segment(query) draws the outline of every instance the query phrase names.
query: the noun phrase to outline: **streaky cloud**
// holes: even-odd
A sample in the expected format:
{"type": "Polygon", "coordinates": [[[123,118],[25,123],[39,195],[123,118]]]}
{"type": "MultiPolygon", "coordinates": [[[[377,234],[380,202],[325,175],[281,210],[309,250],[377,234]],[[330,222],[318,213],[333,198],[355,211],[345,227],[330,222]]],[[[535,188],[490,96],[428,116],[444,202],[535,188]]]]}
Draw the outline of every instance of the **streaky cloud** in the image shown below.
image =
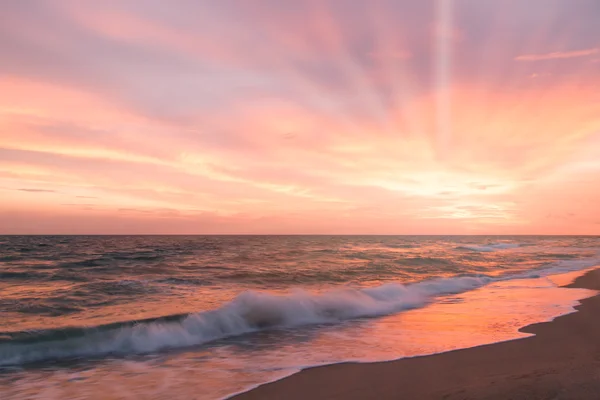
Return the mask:
{"type": "Polygon", "coordinates": [[[588,49],[574,51],[560,52],[554,52],[543,54],[532,54],[517,56],[514,60],[521,61],[540,61],[562,59],[568,59],[572,58],[585,57],[598,54],[600,53],[600,48],[594,48],[588,49]]]}

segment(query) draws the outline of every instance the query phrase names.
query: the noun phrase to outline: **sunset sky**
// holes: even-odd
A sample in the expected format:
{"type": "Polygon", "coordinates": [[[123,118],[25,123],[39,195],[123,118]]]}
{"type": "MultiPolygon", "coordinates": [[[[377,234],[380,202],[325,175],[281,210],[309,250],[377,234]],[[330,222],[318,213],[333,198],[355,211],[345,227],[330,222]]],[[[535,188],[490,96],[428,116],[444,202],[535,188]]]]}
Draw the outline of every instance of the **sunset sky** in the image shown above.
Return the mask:
{"type": "Polygon", "coordinates": [[[379,1],[331,0],[194,0],[164,1],[26,0],[3,2],[0,17],[0,233],[139,233],[494,234],[600,234],[600,0],[383,0],[379,1]]]}

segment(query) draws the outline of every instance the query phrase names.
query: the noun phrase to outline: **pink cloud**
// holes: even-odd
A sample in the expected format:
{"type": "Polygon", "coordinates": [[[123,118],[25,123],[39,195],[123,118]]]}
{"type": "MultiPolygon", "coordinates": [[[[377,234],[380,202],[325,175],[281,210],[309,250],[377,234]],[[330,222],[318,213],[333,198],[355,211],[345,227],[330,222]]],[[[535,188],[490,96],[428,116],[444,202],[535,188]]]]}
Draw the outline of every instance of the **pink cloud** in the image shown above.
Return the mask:
{"type": "Polygon", "coordinates": [[[582,50],[561,52],[554,52],[542,54],[534,54],[522,55],[515,57],[515,60],[520,61],[541,61],[559,59],[567,59],[572,58],[585,57],[593,55],[600,53],[600,49],[596,48],[582,50]]]}
{"type": "Polygon", "coordinates": [[[393,59],[404,60],[409,59],[413,56],[411,52],[407,51],[397,50],[398,51],[382,52],[374,52],[370,53],[371,56],[377,59],[393,59]]]}

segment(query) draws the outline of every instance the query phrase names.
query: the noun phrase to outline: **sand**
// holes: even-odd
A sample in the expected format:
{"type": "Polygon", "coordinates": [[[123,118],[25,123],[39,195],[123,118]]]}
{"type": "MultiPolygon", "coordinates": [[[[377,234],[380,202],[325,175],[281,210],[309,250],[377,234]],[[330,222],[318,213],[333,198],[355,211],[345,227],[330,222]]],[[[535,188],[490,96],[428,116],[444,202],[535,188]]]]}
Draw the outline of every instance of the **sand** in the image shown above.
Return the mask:
{"type": "MultiPolygon", "coordinates": [[[[284,379],[257,388],[234,397],[236,400],[267,399],[301,400],[328,399],[525,399],[600,399],[600,295],[583,300],[577,308],[578,312],[559,317],[550,322],[531,325],[520,330],[536,336],[433,355],[369,364],[347,363],[307,369],[284,379]]],[[[600,268],[587,273],[566,287],[572,287],[600,290],[600,268]]]]}

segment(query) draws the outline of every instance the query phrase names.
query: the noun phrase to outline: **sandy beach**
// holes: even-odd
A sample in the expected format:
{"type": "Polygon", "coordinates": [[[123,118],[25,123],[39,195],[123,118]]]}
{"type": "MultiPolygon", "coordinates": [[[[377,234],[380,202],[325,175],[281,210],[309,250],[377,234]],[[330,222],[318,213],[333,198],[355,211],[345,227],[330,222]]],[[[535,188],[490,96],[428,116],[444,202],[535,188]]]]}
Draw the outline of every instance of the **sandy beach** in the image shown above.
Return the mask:
{"type": "MultiPolygon", "coordinates": [[[[531,337],[427,356],[403,359],[397,361],[366,364],[350,363],[311,368],[276,382],[270,383],[234,397],[236,400],[273,399],[438,399],[600,399],[600,294],[581,301],[577,312],[559,317],[552,321],[523,327],[520,331],[536,334],[531,337]]],[[[600,290],[600,269],[595,269],[578,278],[567,287],[600,290]]]]}

